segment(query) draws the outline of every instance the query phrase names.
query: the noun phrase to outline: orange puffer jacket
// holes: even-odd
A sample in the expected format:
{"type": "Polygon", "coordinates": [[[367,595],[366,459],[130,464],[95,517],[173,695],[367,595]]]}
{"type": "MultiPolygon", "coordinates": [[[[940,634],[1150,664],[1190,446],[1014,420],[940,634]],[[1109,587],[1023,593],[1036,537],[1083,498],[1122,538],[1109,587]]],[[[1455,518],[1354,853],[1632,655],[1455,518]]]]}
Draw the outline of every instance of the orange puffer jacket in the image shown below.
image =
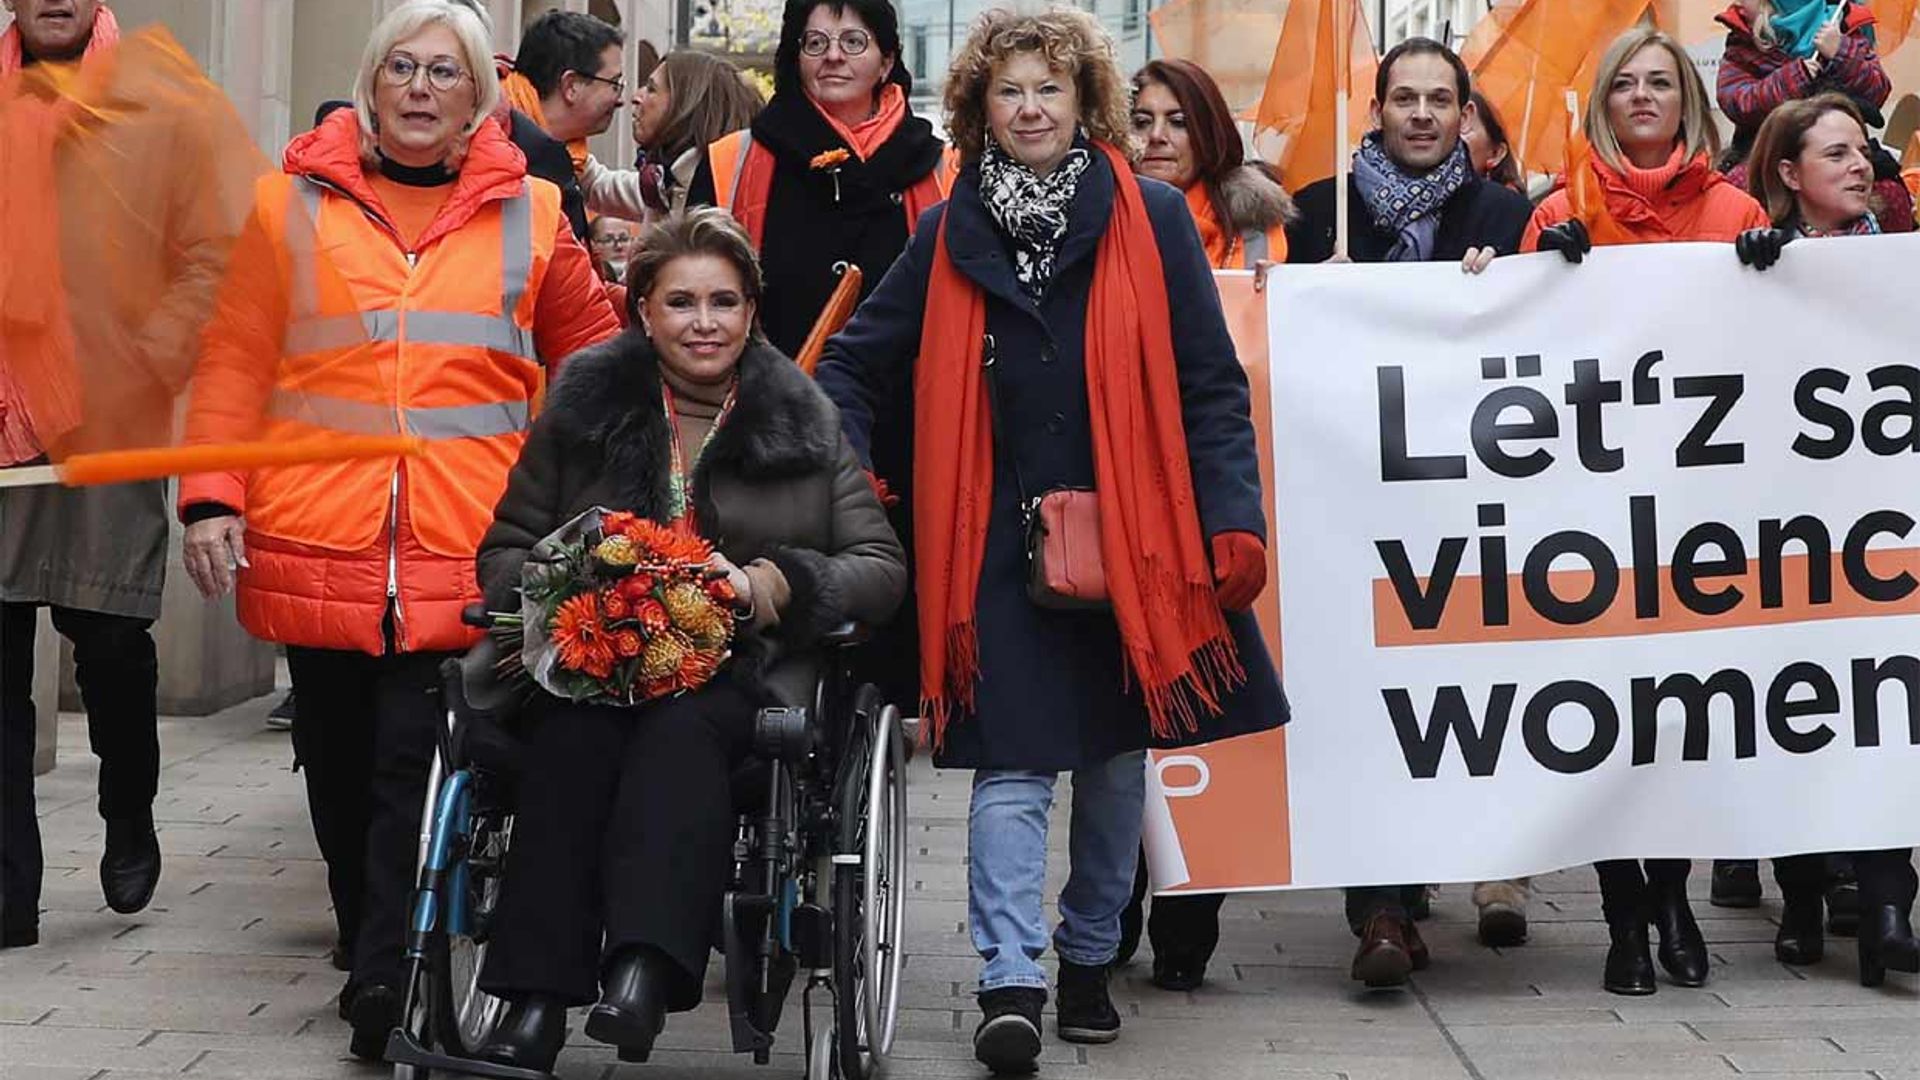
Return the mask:
{"type": "MultiPolygon", "coordinates": [[[[1770,222],[1762,206],[1748,193],[1731,184],[1711,166],[1705,153],[1683,161],[1683,150],[1677,148],[1674,158],[1659,170],[1615,169],[1595,156],[1587,163],[1603,199],[1605,213],[1617,230],[1592,221],[1585,221],[1596,245],[1613,242],[1650,243],[1686,241],[1731,242],[1744,230],[1769,227],[1770,222]]],[[[1574,216],[1572,192],[1565,187],[1545,199],[1533,214],[1521,244],[1522,252],[1538,251],[1539,233],[1574,216]]]]}
{"type": "Polygon", "coordinates": [[[616,333],[619,327],[585,251],[574,239],[556,187],[527,176],[524,157],[492,123],[476,131],[447,203],[408,251],[362,171],[357,116],[342,109],[286,149],[284,173],[261,180],[203,351],[187,416],[189,443],[221,442],[265,433],[268,439],[406,433],[424,441],[417,456],[292,466],[182,478],[181,514],[209,502],[245,514],[249,566],[239,573],[238,608],[242,624],[257,637],[287,644],[368,652],[456,650],[478,636],[460,622],[461,607],[479,598],[473,560],[551,373],[563,357],[616,333]]]}

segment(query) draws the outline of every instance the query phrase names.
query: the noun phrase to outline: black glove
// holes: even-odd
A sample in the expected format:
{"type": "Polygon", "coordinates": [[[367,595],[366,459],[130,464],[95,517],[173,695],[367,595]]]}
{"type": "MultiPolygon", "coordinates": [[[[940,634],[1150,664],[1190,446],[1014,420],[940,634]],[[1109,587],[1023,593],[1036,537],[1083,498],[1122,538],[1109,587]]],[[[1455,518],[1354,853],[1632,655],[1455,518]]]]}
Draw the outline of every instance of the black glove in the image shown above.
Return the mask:
{"type": "Polygon", "coordinates": [[[1739,235],[1735,242],[1736,252],[1741,263],[1760,271],[1766,270],[1778,261],[1785,245],[1793,239],[1793,234],[1790,230],[1769,228],[1746,230],[1739,235]]]}
{"type": "Polygon", "coordinates": [[[1538,251],[1559,251],[1568,263],[1579,264],[1592,249],[1591,239],[1583,223],[1576,217],[1543,229],[1538,240],[1538,251]]]}

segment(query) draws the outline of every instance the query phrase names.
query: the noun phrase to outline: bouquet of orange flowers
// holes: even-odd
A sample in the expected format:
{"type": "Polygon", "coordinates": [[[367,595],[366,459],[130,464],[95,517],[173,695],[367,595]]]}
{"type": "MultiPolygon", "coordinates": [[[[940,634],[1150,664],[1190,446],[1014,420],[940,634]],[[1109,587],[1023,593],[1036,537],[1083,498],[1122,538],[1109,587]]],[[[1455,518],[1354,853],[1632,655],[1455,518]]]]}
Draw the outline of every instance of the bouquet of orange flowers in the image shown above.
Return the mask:
{"type": "Polygon", "coordinates": [[[734,628],[735,593],[724,573],[711,567],[712,547],[705,541],[632,514],[595,509],[579,516],[536,545],[522,574],[522,612],[493,618],[497,633],[520,640],[507,643],[508,665],[518,664],[541,688],[568,700],[627,706],[694,689],[708,682],[728,657],[734,628]]]}

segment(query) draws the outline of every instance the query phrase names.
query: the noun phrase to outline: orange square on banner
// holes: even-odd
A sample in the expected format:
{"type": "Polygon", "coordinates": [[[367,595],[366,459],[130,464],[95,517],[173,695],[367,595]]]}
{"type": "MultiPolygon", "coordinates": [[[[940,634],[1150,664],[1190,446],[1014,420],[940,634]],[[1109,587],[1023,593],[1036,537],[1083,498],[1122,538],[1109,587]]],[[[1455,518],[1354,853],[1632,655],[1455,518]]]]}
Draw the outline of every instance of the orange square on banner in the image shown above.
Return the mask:
{"type": "MultiPolygon", "coordinates": [[[[1190,749],[1151,754],[1152,768],[1157,769],[1189,878],[1177,891],[1202,892],[1281,885],[1292,881],[1285,728],[1190,749]]],[[[1252,275],[1228,273],[1216,275],[1227,324],[1248,377],[1269,536],[1269,583],[1253,608],[1277,670],[1281,662],[1278,545],[1275,541],[1273,451],[1265,294],[1254,291],[1252,275]]]]}

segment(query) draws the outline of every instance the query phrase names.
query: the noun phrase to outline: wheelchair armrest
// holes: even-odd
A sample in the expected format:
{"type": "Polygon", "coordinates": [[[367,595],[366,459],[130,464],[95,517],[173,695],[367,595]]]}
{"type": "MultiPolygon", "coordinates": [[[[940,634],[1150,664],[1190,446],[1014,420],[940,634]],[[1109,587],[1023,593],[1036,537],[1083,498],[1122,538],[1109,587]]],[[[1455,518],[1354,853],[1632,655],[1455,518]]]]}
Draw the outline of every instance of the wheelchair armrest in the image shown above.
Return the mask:
{"type": "Polygon", "coordinates": [[[849,647],[867,642],[871,637],[871,629],[863,624],[849,621],[841,624],[824,634],[819,641],[822,646],[832,648],[849,647]]]}

